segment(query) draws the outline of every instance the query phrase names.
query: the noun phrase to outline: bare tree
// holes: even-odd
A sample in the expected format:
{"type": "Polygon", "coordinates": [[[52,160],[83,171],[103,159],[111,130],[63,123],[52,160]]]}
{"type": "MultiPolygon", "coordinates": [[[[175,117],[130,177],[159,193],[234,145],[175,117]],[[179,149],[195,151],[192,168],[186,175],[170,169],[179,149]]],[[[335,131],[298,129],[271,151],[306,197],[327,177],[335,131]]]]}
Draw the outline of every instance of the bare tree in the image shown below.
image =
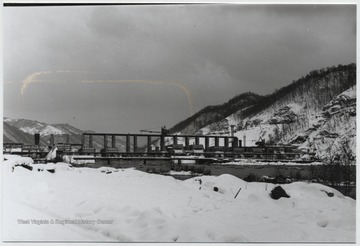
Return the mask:
{"type": "Polygon", "coordinates": [[[344,183],[345,189],[344,193],[346,194],[344,195],[349,195],[356,182],[356,164],[355,160],[356,160],[355,156],[350,145],[350,139],[346,139],[341,142],[340,149],[340,163],[342,167],[342,179],[344,183]]]}
{"type": "Polygon", "coordinates": [[[340,186],[343,188],[342,191],[345,195],[349,195],[352,189],[356,183],[356,169],[355,156],[350,145],[350,139],[344,139],[336,144],[335,140],[326,150],[327,152],[326,164],[322,166],[322,168],[319,174],[320,178],[327,181],[332,186],[340,186]]]}

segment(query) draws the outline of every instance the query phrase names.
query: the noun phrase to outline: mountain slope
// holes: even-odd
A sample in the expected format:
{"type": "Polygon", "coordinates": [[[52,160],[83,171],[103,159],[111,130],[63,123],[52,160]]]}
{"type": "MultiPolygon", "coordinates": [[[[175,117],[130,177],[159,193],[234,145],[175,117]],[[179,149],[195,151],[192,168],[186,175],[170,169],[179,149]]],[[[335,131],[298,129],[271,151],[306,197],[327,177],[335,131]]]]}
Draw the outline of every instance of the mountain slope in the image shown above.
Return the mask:
{"type": "Polygon", "coordinates": [[[83,131],[72,126],[68,124],[48,124],[43,122],[35,121],[37,120],[19,119],[13,119],[5,118],[4,121],[5,122],[10,125],[22,131],[23,132],[28,133],[32,135],[36,133],[40,133],[41,137],[46,136],[53,134],[55,135],[72,134],[78,134],[78,135],[83,133],[83,131]]]}
{"type": "Polygon", "coordinates": [[[184,134],[194,134],[204,127],[216,122],[220,123],[222,120],[231,115],[239,121],[240,118],[247,118],[253,116],[262,112],[271,110],[273,112],[283,106],[291,102],[300,103],[308,101],[311,102],[307,107],[312,111],[321,110],[323,106],[339,94],[354,85],[356,81],[356,68],[355,64],[350,64],[345,66],[341,65],[334,67],[313,71],[296,81],[294,81],[289,85],[282,88],[269,95],[261,96],[250,92],[241,94],[233,98],[226,103],[221,105],[209,106],[201,110],[197,113],[172,127],[169,132],[175,133],[180,132],[184,134]]]}
{"type": "MultiPolygon", "coordinates": [[[[19,143],[30,144],[34,144],[34,136],[28,133],[22,131],[18,129],[18,128],[11,125],[8,122],[4,121],[3,124],[3,142],[6,143],[19,143]]],[[[41,141],[41,145],[45,145],[46,144],[42,139],[41,141]]]]}
{"type": "MultiPolygon", "coordinates": [[[[50,145],[50,141],[51,135],[54,135],[55,143],[66,143],[68,137],[70,144],[81,144],[82,133],[86,132],[68,124],[50,124],[34,120],[24,119],[16,119],[4,118],[4,124],[3,135],[4,143],[15,143],[34,144],[34,134],[39,132],[40,136],[40,146],[46,146],[50,145]]],[[[98,150],[102,149],[104,142],[102,136],[93,136],[93,146],[98,150]]],[[[124,148],[125,144],[120,138],[117,142],[117,147],[124,148]]]]}
{"type": "Polygon", "coordinates": [[[181,132],[183,134],[193,134],[202,128],[206,126],[215,121],[220,120],[232,114],[240,109],[245,109],[250,106],[255,104],[260,101],[263,97],[254,93],[248,92],[237,96],[228,101],[228,102],[221,105],[209,106],[201,110],[192,116],[181,122],[172,127],[170,130],[171,133],[181,132]]]}
{"type": "Polygon", "coordinates": [[[34,134],[39,132],[40,136],[40,146],[48,146],[50,143],[50,138],[52,134],[55,135],[56,143],[62,142],[63,144],[66,140],[66,135],[69,134],[69,142],[72,144],[81,143],[81,137],[82,131],[68,124],[49,124],[41,122],[35,120],[21,119],[14,119],[4,118],[4,124],[3,135],[4,143],[15,143],[34,144],[34,134]]]}
{"type": "MultiPolygon", "coordinates": [[[[355,154],[356,92],[356,67],[354,63],[345,66],[341,65],[312,72],[287,86],[282,88],[267,96],[260,96],[245,107],[239,107],[237,111],[223,118],[204,118],[209,124],[193,132],[195,134],[209,134],[228,135],[230,131],[230,125],[235,125],[235,136],[242,140],[244,145],[251,146],[261,139],[270,144],[296,144],[303,149],[316,152],[319,158],[330,157],[332,146],[337,148],[346,142],[350,143],[350,147],[355,154]],[[345,135],[340,136],[339,132],[345,135]]],[[[196,122],[190,120],[188,126],[183,126],[183,130],[191,128],[196,122]]],[[[201,115],[195,121],[202,121],[201,115]]],[[[181,128],[179,132],[183,133],[181,128]]]]}
{"type": "Polygon", "coordinates": [[[344,152],[343,148],[347,148],[355,157],[356,149],[356,88],[355,86],[342,93],[324,107],[322,111],[318,114],[315,120],[310,127],[295,134],[291,140],[293,141],[300,138],[299,136],[306,140],[301,143],[300,148],[315,151],[318,157],[322,159],[329,157],[333,157],[338,154],[344,152]]]}

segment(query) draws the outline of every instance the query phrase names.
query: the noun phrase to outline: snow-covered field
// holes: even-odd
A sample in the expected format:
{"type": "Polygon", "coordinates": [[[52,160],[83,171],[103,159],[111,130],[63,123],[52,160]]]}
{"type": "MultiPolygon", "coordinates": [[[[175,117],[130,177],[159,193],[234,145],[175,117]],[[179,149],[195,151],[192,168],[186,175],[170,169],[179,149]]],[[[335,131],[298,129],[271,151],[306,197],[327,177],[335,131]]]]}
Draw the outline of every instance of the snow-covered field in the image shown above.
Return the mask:
{"type": "Polygon", "coordinates": [[[318,184],[309,184],[300,182],[281,185],[291,198],[272,199],[269,194],[275,185],[263,183],[248,183],[231,175],[211,176],[204,176],[182,181],[170,177],[146,173],[132,169],[101,168],[97,169],[83,168],[73,168],[64,163],[45,165],[32,164],[31,160],[18,157],[4,156],[9,160],[3,161],[3,240],[30,241],[100,241],[133,242],[348,242],[355,242],[355,200],[344,196],[334,189],[318,184]],[[33,167],[32,171],[17,165],[24,163],[33,167]]]}

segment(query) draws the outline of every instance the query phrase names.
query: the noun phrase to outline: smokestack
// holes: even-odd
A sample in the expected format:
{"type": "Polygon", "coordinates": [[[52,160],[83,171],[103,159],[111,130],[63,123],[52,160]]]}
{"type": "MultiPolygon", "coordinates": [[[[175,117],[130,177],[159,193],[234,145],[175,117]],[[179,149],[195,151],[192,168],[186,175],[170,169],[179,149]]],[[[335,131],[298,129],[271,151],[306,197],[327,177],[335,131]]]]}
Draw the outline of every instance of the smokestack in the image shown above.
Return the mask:
{"type": "Polygon", "coordinates": [[[34,136],[35,140],[34,138],[35,142],[35,145],[39,145],[40,143],[40,134],[39,133],[35,133],[34,136]]]}
{"type": "Polygon", "coordinates": [[[51,134],[50,137],[50,146],[54,146],[54,134],[51,134]]]}
{"type": "Polygon", "coordinates": [[[238,146],[238,142],[239,142],[237,137],[233,137],[235,138],[232,138],[232,147],[237,148],[238,146]]]}
{"type": "Polygon", "coordinates": [[[69,134],[66,134],[66,144],[69,144],[70,142],[70,138],[69,134]]]}

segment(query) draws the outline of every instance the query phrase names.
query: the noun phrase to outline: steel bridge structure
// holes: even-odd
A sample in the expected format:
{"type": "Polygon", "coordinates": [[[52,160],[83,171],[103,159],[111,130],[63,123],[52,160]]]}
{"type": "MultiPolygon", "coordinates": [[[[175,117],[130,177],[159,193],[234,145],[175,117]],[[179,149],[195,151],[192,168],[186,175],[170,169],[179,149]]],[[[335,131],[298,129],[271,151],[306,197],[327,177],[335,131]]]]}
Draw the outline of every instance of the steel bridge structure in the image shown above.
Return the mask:
{"type": "Polygon", "coordinates": [[[103,138],[103,153],[112,153],[116,152],[121,153],[139,153],[139,146],[138,142],[139,138],[145,138],[147,142],[145,151],[141,152],[150,153],[155,151],[151,148],[154,142],[159,142],[159,147],[157,151],[161,152],[166,151],[166,143],[172,143],[173,146],[176,146],[182,140],[185,149],[191,148],[190,141],[193,140],[193,146],[200,146],[202,142],[205,150],[211,147],[239,147],[239,141],[237,137],[224,136],[206,135],[176,135],[154,134],[137,134],[109,133],[83,133],[81,142],[82,148],[80,151],[87,152],[91,151],[92,153],[95,149],[93,143],[93,138],[99,136],[103,138]],[[121,152],[117,147],[117,137],[121,137],[125,139],[125,151],[121,152]]]}

